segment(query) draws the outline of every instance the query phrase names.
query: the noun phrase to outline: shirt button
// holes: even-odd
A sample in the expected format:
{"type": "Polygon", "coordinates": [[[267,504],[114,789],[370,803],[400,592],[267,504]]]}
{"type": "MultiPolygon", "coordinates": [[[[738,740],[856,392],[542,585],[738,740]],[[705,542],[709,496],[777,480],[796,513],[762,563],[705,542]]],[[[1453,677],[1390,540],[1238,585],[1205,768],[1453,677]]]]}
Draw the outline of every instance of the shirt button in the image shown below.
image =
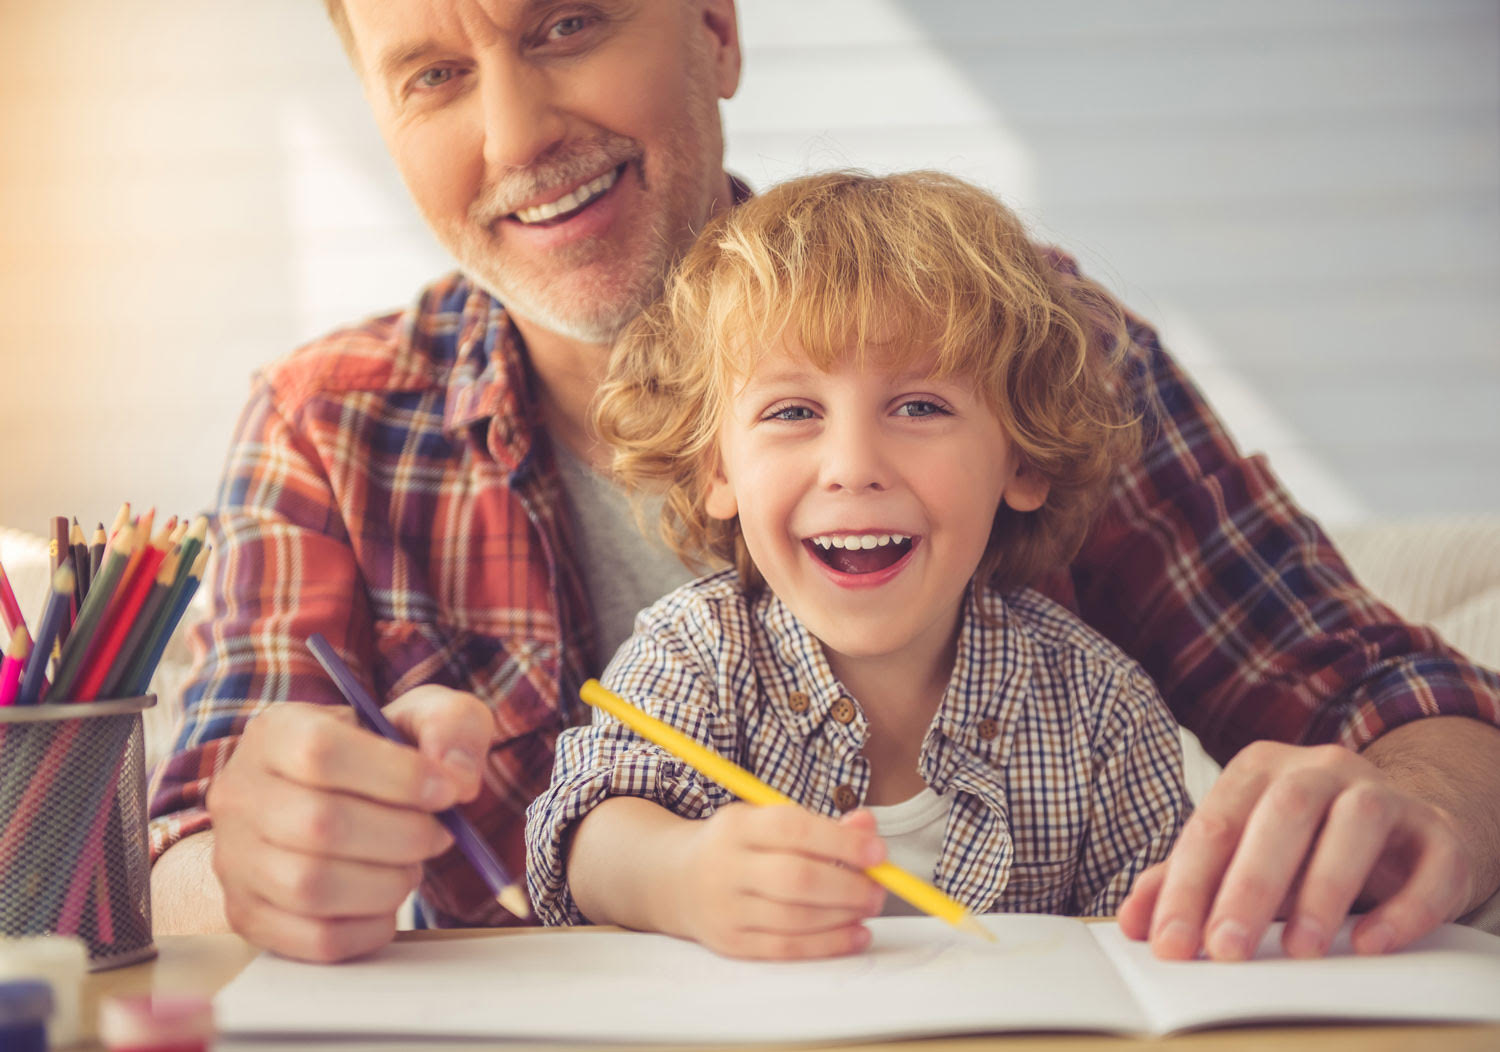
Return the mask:
{"type": "Polygon", "coordinates": [[[977,733],[981,740],[988,741],[994,740],[999,735],[999,727],[996,720],[989,718],[985,718],[980,721],[977,726],[977,733]]]}
{"type": "Polygon", "coordinates": [[[799,691],[793,691],[788,698],[788,705],[792,712],[799,714],[807,712],[809,708],[809,699],[806,693],[799,691]]]}
{"type": "Polygon", "coordinates": [[[830,708],[830,713],[834,719],[843,724],[848,724],[854,719],[856,712],[855,706],[852,700],[846,696],[840,696],[830,708]]]}
{"type": "Polygon", "coordinates": [[[855,808],[859,801],[855,791],[850,785],[841,785],[834,791],[834,805],[841,812],[847,812],[855,808]]]}

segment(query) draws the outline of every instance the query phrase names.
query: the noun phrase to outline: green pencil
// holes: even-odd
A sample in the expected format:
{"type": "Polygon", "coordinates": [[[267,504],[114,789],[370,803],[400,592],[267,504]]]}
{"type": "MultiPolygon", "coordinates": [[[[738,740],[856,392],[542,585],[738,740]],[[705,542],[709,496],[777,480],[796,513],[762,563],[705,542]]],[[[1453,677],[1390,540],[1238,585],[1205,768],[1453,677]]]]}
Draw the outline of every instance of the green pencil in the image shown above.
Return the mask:
{"type": "Polygon", "coordinates": [[[61,700],[70,700],[67,693],[72,687],[90,649],[99,624],[108,607],[122,575],[132,555],[135,541],[130,530],[122,530],[104,560],[99,578],[92,584],[67,645],[63,649],[59,662],[57,677],[48,696],[61,700]]]}

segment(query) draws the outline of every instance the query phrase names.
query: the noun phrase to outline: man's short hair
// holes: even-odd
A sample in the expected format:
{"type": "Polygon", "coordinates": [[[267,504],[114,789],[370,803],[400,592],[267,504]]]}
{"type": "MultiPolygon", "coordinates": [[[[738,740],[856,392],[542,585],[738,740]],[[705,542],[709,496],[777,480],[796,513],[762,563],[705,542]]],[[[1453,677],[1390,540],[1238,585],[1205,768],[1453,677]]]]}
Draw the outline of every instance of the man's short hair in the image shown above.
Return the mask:
{"type": "Polygon", "coordinates": [[[821,370],[848,361],[892,370],[935,359],[937,374],[969,378],[997,418],[1027,467],[1048,479],[1051,489],[1041,509],[1023,514],[1001,504],[978,575],[1003,589],[1025,585],[1076,555],[1118,466],[1139,449],[1139,411],[1126,403],[1117,363],[1128,343],[1125,318],[1114,298],[1029,239],[1019,219],[990,193],[949,175],[922,171],[883,176],[845,170],[792,180],[712,219],[672,275],[662,297],[627,327],[616,347],[595,408],[599,435],[614,447],[614,471],[628,486],[666,490],[661,534],[686,561],[733,561],[749,589],[761,585],[735,523],[713,520],[703,507],[722,416],[733,387],[788,338],[821,370]]]}
{"type": "Polygon", "coordinates": [[[356,50],[347,14],[342,0],[324,0],[325,7],[329,18],[338,34],[348,55],[353,60],[356,56],[356,50]]]}

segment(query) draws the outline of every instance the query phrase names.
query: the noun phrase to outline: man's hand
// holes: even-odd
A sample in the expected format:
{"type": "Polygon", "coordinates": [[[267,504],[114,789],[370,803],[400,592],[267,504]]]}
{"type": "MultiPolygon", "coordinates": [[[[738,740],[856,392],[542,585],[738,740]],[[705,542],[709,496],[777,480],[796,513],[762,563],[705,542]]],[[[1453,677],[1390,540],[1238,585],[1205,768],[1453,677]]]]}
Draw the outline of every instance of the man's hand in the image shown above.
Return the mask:
{"type": "Polygon", "coordinates": [[[837,956],[864,950],[871,936],[862,921],[881,912],[886,892],[859,871],[886,859],[884,844],[874,832],[874,818],[866,811],[854,811],[837,821],[793,806],[755,807],[733,803],[694,826],[694,837],[677,884],[680,931],[721,954],[746,958],[791,959],[837,956]]]}
{"type": "Polygon", "coordinates": [[[1149,939],[1157,957],[1186,960],[1203,948],[1215,960],[1241,960],[1253,954],[1272,919],[1288,919],[1281,943],[1291,957],[1316,957],[1327,953],[1332,937],[1353,907],[1373,907],[1352,931],[1355,952],[1373,954],[1396,950],[1464,912],[1476,898],[1475,867],[1449,813],[1408,792],[1368,759],[1339,746],[1300,747],[1259,741],[1233,758],[1185,827],[1169,858],[1143,872],[1118,912],[1121,929],[1133,939],[1149,939]]]}
{"type": "Polygon", "coordinates": [[[223,888],[225,915],[234,930],[255,944],[293,958],[327,962],[356,956],[381,947],[394,938],[396,910],[420,879],[420,863],[443,852],[453,841],[433,813],[478,795],[481,764],[494,735],[493,717],[477,697],[440,687],[424,685],[395,700],[384,711],[416,748],[395,744],[358,725],[352,708],[278,702],[250,721],[228,762],[212,783],[206,798],[214,829],[213,867],[223,888]]]}

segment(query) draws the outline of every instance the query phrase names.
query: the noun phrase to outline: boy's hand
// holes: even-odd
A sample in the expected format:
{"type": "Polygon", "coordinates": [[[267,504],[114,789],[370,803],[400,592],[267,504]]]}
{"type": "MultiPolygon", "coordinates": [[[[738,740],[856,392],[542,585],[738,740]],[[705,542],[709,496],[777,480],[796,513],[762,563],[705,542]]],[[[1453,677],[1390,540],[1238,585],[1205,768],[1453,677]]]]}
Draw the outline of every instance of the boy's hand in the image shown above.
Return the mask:
{"type": "Polygon", "coordinates": [[[228,762],[209,787],[206,804],[213,821],[215,871],[223,888],[225,916],[233,929],[254,944],[289,957],[315,961],[337,961],[374,950],[393,939],[397,907],[418,882],[421,863],[447,849],[453,841],[433,813],[475,796],[480,788],[480,763],[494,734],[493,717],[476,697],[440,687],[423,685],[395,700],[384,712],[417,748],[393,743],[358,725],[351,707],[278,702],[250,721],[228,762]]]}
{"type": "Polygon", "coordinates": [[[682,894],[677,908],[681,931],[719,953],[740,958],[791,959],[836,956],[858,952],[868,945],[870,936],[862,921],[881,912],[886,892],[859,871],[886,859],[885,843],[876,835],[873,816],[861,809],[836,820],[793,806],[756,807],[733,803],[696,825],[678,886],[682,894]]]}
{"type": "Polygon", "coordinates": [[[1120,928],[1132,939],[1148,939],[1157,957],[1185,960],[1202,948],[1215,960],[1241,960],[1254,953],[1268,924],[1278,915],[1288,918],[1281,945],[1294,958],[1325,955],[1334,934],[1357,902],[1374,907],[1352,930],[1353,948],[1360,953],[1381,953],[1398,949],[1462,912],[1473,893],[1470,863],[1446,813],[1400,788],[1364,756],[1337,746],[1302,747],[1258,741],[1233,758],[1186,826],[1167,860],[1144,871],[1119,909],[1120,928]]]}

